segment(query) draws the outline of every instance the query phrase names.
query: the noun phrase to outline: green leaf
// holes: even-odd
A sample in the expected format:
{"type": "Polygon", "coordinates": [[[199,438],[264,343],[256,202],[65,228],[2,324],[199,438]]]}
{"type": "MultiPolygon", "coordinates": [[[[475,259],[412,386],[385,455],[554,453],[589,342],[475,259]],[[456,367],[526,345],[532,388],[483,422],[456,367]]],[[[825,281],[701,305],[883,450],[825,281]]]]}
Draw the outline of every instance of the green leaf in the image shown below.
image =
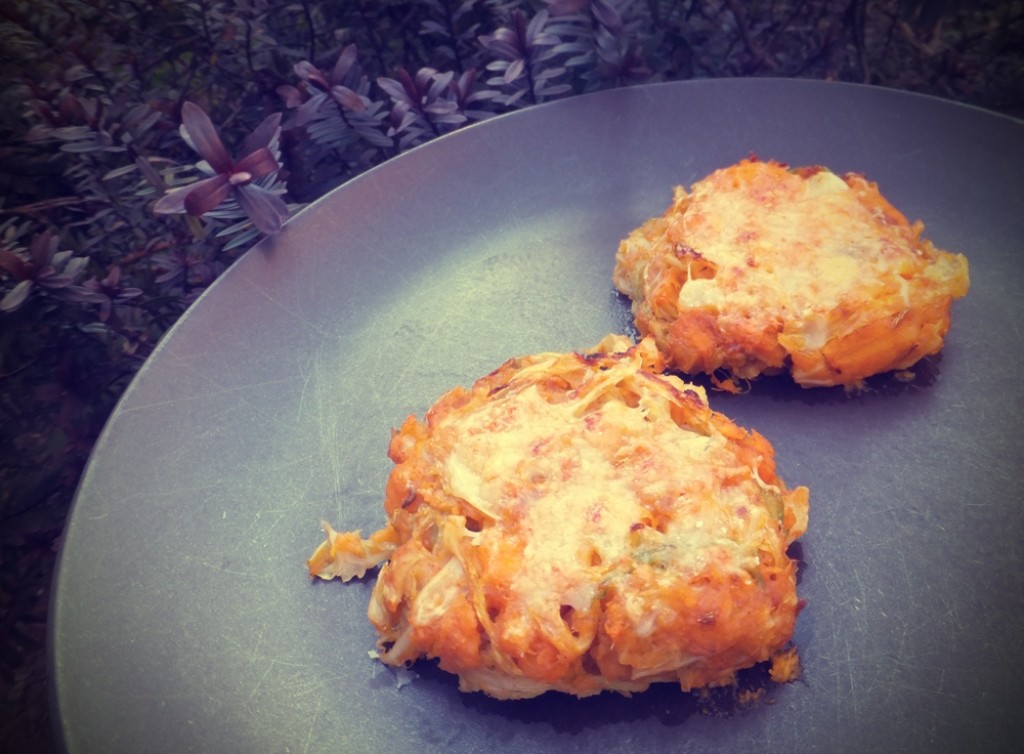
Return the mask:
{"type": "Polygon", "coordinates": [[[136,164],[132,163],[109,171],[102,176],[101,180],[105,181],[127,175],[137,170],[136,164]]]}
{"type": "Polygon", "coordinates": [[[16,310],[26,301],[33,286],[33,280],[24,280],[20,282],[0,300],[0,311],[8,312],[12,312],[16,310]]]}

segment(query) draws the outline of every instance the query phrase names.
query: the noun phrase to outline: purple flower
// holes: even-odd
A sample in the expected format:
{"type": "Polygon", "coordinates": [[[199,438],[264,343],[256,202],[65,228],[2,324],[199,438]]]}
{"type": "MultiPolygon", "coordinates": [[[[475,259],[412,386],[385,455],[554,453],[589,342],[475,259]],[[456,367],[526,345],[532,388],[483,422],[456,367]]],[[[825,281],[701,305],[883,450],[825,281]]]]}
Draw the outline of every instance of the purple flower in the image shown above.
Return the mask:
{"type": "Polygon", "coordinates": [[[186,213],[199,217],[211,211],[230,198],[234,198],[256,228],[267,235],[279,232],[288,214],[287,206],[278,195],[256,183],[258,179],[272,175],[282,168],[270,147],[279,135],[281,115],[276,113],[265,119],[242,145],[242,157],[237,161],[232,160],[210,119],[200,107],[191,102],[185,102],[182,107],[182,134],[186,141],[204,160],[198,167],[211,175],[189,185],[171,189],[155,204],[154,211],[159,214],[175,214],[186,213]]]}

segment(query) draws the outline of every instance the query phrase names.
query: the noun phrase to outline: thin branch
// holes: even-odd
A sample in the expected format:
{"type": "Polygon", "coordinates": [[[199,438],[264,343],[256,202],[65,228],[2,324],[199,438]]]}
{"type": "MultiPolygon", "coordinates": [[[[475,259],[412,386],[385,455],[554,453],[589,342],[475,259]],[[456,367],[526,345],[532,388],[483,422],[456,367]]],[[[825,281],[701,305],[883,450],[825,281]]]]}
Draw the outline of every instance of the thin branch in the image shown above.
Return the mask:
{"type": "Polygon", "coordinates": [[[42,200],[32,203],[9,208],[0,208],[0,215],[5,214],[17,214],[33,216],[37,213],[61,207],[67,207],[90,203],[96,200],[86,197],[57,197],[57,198],[42,200]]]}
{"type": "Polygon", "coordinates": [[[868,59],[868,52],[866,46],[866,21],[867,17],[866,0],[851,0],[844,14],[853,39],[862,83],[869,83],[871,75],[868,59]]]}
{"type": "Polygon", "coordinates": [[[308,0],[301,0],[300,6],[306,21],[309,32],[309,42],[307,60],[314,61],[316,52],[316,33],[314,21],[311,9],[310,9],[308,0]]]}

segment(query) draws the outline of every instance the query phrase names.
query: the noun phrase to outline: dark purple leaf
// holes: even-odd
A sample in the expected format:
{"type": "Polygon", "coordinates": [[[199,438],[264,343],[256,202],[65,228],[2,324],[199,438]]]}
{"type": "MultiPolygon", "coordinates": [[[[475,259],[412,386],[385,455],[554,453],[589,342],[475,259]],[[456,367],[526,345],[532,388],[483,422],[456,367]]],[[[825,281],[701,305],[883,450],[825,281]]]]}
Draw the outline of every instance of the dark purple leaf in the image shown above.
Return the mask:
{"type": "Polygon", "coordinates": [[[124,130],[142,133],[150,127],[159,119],[160,115],[159,111],[155,111],[150,104],[144,103],[131,108],[121,121],[121,126],[124,130]],[[151,118],[155,112],[156,118],[151,118]]]}
{"type": "Polygon", "coordinates": [[[506,29],[499,29],[493,36],[489,37],[485,36],[480,38],[483,43],[492,53],[505,60],[512,60],[519,59],[523,53],[513,44],[514,40],[514,36],[506,29]]]}
{"type": "Polygon", "coordinates": [[[277,136],[279,134],[281,123],[281,113],[274,113],[263,120],[259,126],[244,140],[241,147],[240,154],[246,155],[261,148],[267,148],[277,136]]]}
{"type": "Polygon", "coordinates": [[[505,71],[502,78],[507,83],[512,83],[521,76],[522,76],[525,68],[525,61],[521,58],[511,62],[507,69],[505,71]]]}
{"type": "Polygon", "coordinates": [[[393,141],[379,128],[384,125],[376,121],[365,124],[356,124],[354,128],[359,137],[376,147],[389,148],[394,146],[393,141]]]}
{"type": "Polygon", "coordinates": [[[614,34],[620,34],[623,29],[623,21],[618,11],[604,0],[591,0],[591,6],[592,12],[599,23],[614,34]]]}
{"type": "Polygon", "coordinates": [[[411,104],[407,91],[400,81],[391,78],[383,77],[379,77],[376,81],[379,87],[395,101],[396,105],[400,103],[411,104]]]}
{"type": "Polygon", "coordinates": [[[561,67],[554,67],[552,68],[545,68],[536,74],[535,78],[538,82],[542,81],[546,81],[561,75],[565,73],[565,69],[561,67]]]}
{"type": "Polygon", "coordinates": [[[41,268],[49,263],[56,251],[57,245],[57,239],[49,229],[34,236],[30,245],[30,254],[32,261],[37,268],[41,268]]]}
{"type": "Polygon", "coordinates": [[[565,15],[569,15],[577,13],[584,9],[592,0],[551,0],[549,4],[549,8],[552,15],[556,16],[565,15]]]}
{"type": "Polygon", "coordinates": [[[71,287],[62,292],[61,298],[65,300],[83,303],[101,304],[109,299],[106,295],[97,289],[99,284],[95,279],[91,279],[84,284],[71,287]]]}
{"type": "Polygon", "coordinates": [[[417,73],[415,80],[410,75],[407,70],[403,68],[399,68],[397,73],[398,79],[408,96],[411,102],[419,102],[422,96],[421,92],[426,87],[427,81],[422,80],[422,71],[417,73]]]}
{"type": "Polygon", "coordinates": [[[331,74],[331,83],[342,83],[349,72],[357,62],[358,54],[358,50],[355,44],[349,44],[343,49],[336,62],[331,74]]]}
{"type": "Polygon", "coordinates": [[[43,124],[34,124],[25,134],[26,141],[31,142],[45,141],[52,137],[53,130],[49,125],[43,124]]]}
{"type": "Polygon", "coordinates": [[[235,174],[242,173],[249,173],[252,178],[258,178],[273,173],[281,167],[272,153],[265,147],[262,147],[249,153],[234,165],[235,174]]]}
{"type": "Polygon", "coordinates": [[[477,76],[477,72],[475,68],[470,68],[461,74],[455,85],[457,94],[460,101],[466,101],[467,96],[471,93],[475,85],[477,76]]]}
{"type": "Polygon", "coordinates": [[[326,92],[330,87],[328,80],[321,71],[308,61],[302,61],[294,65],[293,69],[297,76],[301,79],[316,86],[326,92]]]}
{"type": "Polygon", "coordinates": [[[454,75],[453,71],[440,73],[434,72],[431,80],[424,82],[424,86],[430,85],[427,94],[428,99],[433,99],[441,96],[444,92],[449,90],[453,91],[452,82],[454,75]]]}
{"type": "Polygon", "coordinates": [[[404,131],[419,119],[415,113],[411,111],[406,103],[398,103],[393,109],[390,114],[389,118],[392,128],[388,133],[399,133],[404,131]]]}
{"type": "Polygon", "coordinates": [[[16,279],[23,280],[27,278],[31,273],[31,269],[28,264],[17,255],[12,252],[5,250],[0,250],[0,269],[4,270],[16,279]]]}
{"type": "Polygon", "coordinates": [[[102,281],[102,285],[108,288],[116,289],[120,286],[121,272],[121,268],[117,265],[113,265],[107,275],[102,281]]]}
{"type": "Polygon", "coordinates": [[[195,184],[179,187],[168,190],[155,204],[153,210],[157,214],[179,214],[184,212],[184,201],[190,191],[194,189],[195,184]]]}
{"type": "Polygon", "coordinates": [[[442,37],[447,37],[448,31],[446,27],[436,21],[427,19],[422,23],[420,31],[421,34],[429,33],[436,34],[442,37]]]}
{"type": "Polygon", "coordinates": [[[292,109],[301,105],[304,101],[304,97],[301,91],[296,87],[289,85],[279,85],[276,90],[277,93],[281,98],[287,108],[292,109]]]}
{"type": "Polygon", "coordinates": [[[57,274],[51,268],[48,273],[40,276],[37,281],[40,285],[48,289],[55,289],[66,288],[72,285],[75,281],[74,276],[63,274],[57,274]]]}
{"type": "MultiPolygon", "coordinates": [[[[525,40],[528,46],[534,44],[547,22],[549,14],[547,10],[540,10],[529,22],[524,33],[520,31],[520,38],[525,40]]],[[[517,30],[521,29],[523,18],[522,14],[517,14],[517,30]]]]}
{"type": "Polygon", "coordinates": [[[144,106],[150,110],[136,128],[136,133],[139,134],[143,133],[149,130],[159,122],[164,114],[148,105],[144,106]]]}
{"type": "Polygon", "coordinates": [[[555,86],[545,87],[541,93],[545,97],[555,97],[563,95],[571,91],[571,85],[567,84],[560,84],[555,86]]]}
{"type": "Polygon", "coordinates": [[[422,110],[432,120],[440,116],[450,114],[457,111],[457,103],[449,100],[436,100],[422,110]]]}
{"type": "Polygon", "coordinates": [[[278,196],[258,186],[250,184],[236,188],[235,195],[240,205],[257,229],[263,233],[270,235],[279,232],[284,221],[288,216],[288,210],[283,200],[278,196]]]}
{"type": "Polygon", "coordinates": [[[216,183],[228,183],[228,176],[216,175],[185,186],[178,187],[168,190],[157,202],[154,206],[154,213],[159,214],[180,214],[187,211],[186,202],[191,193],[198,190],[202,191],[207,184],[216,183]]]}
{"type": "Polygon", "coordinates": [[[301,127],[312,121],[328,96],[325,92],[318,92],[300,106],[296,111],[293,117],[286,126],[288,129],[301,127]]]}
{"type": "Polygon", "coordinates": [[[467,116],[456,112],[439,115],[432,118],[434,123],[446,125],[458,125],[466,122],[467,116]]]}
{"type": "Polygon", "coordinates": [[[331,86],[330,93],[332,98],[342,106],[354,111],[359,112],[366,110],[365,104],[360,96],[355,92],[347,87],[339,85],[331,86]]]}
{"type": "Polygon", "coordinates": [[[199,181],[191,186],[189,191],[184,198],[183,207],[188,214],[200,216],[220,205],[231,193],[232,187],[228,176],[219,174],[210,178],[199,181]]]}
{"type": "Polygon", "coordinates": [[[216,172],[221,173],[231,172],[232,161],[208,115],[197,105],[187,100],[182,107],[182,120],[183,126],[190,138],[195,149],[210,165],[216,172]]]}

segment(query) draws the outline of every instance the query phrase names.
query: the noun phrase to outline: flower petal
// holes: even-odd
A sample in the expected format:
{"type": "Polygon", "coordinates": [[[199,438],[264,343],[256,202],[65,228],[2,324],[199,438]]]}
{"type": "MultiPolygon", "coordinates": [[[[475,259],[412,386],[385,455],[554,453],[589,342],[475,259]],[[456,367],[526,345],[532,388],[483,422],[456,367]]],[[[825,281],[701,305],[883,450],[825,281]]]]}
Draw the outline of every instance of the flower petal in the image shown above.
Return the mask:
{"type": "Polygon", "coordinates": [[[207,114],[197,105],[187,100],[182,106],[181,114],[183,126],[189,135],[195,149],[218,173],[231,171],[232,161],[212,122],[207,114]]]}

